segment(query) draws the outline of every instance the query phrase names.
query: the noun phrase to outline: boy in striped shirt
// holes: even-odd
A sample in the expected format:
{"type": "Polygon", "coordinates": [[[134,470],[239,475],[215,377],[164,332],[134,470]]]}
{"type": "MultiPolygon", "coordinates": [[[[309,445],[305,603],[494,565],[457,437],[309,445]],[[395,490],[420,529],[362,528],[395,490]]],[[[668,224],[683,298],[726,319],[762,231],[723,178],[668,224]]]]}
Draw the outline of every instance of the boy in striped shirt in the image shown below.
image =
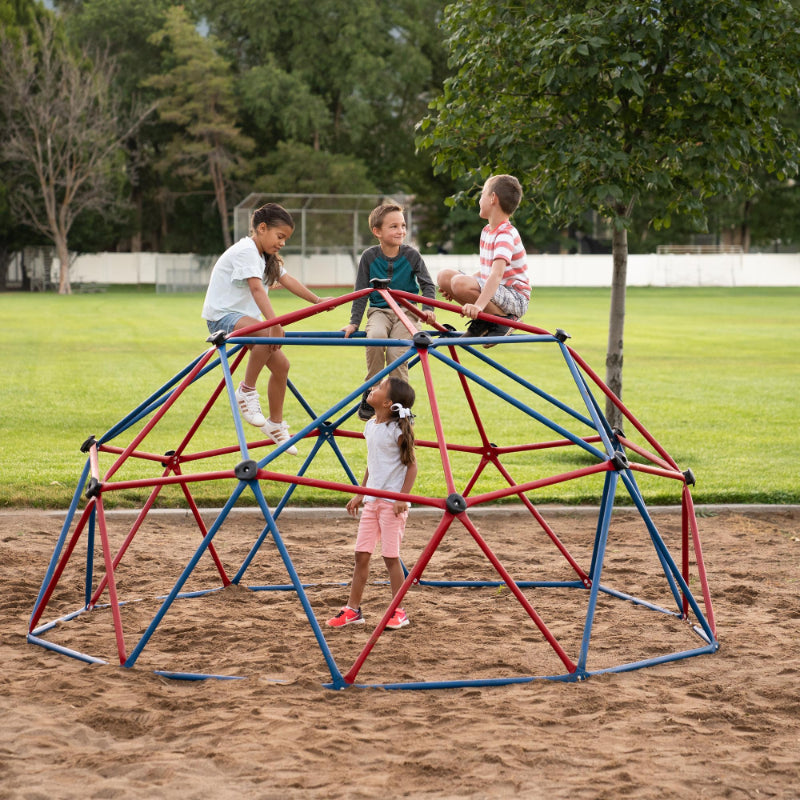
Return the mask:
{"type": "Polygon", "coordinates": [[[472,276],[450,269],[441,270],[437,277],[438,288],[448,300],[462,304],[461,314],[473,320],[467,327],[466,336],[502,336],[509,332],[509,326],[478,319],[478,313],[483,312],[517,321],[527,312],[531,288],[527,272],[526,253],[518,232],[509,219],[521,201],[522,191],[519,181],[512,175],[494,175],[485,182],[479,201],[479,215],[488,222],[482,231],[480,242],[480,270],[472,276]]]}

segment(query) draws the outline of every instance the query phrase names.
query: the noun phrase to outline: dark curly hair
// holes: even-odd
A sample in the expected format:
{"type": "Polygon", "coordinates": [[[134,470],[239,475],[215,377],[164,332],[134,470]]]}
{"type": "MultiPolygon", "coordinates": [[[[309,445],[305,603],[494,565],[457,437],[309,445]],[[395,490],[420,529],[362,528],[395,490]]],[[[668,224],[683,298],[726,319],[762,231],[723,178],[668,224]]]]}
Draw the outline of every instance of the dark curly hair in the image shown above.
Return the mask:
{"type": "MultiPolygon", "coordinates": [[[[255,231],[261,223],[265,223],[268,229],[280,226],[287,226],[294,230],[295,224],[291,214],[283,207],[275,203],[266,203],[254,212],[251,219],[251,231],[255,231]]],[[[265,266],[263,277],[263,281],[266,286],[272,286],[278,282],[283,261],[279,254],[264,254],[265,266]]]]}

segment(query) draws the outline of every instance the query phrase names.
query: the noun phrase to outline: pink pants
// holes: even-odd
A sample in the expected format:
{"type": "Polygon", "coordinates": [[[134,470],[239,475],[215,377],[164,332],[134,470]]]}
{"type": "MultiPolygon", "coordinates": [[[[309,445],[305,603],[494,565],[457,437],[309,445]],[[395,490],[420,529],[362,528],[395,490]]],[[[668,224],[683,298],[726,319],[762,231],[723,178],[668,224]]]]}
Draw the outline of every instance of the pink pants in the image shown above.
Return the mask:
{"type": "Polygon", "coordinates": [[[379,537],[381,541],[381,552],[383,557],[399,557],[400,544],[403,537],[408,514],[407,510],[397,517],[393,510],[393,502],[387,502],[380,499],[373,502],[365,502],[362,506],[362,510],[355,547],[355,551],[373,553],[379,537]]]}

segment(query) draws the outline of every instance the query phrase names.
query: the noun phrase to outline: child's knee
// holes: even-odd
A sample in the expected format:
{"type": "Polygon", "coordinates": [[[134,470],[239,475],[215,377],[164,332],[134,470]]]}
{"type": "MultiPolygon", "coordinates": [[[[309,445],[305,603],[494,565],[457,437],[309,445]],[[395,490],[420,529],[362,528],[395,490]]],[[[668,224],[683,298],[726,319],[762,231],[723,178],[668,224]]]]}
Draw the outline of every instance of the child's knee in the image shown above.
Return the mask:
{"type": "Polygon", "coordinates": [[[458,273],[454,270],[447,268],[439,271],[436,278],[437,284],[440,288],[447,288],[450,286],[453,276],[458,273]]]}
{"type": "Polygon", "coordinates": [[[474,277],[461,273],[457,273],[452,278],[450,282],[450,290],[452,295],[462,302],[468,302],[479,295],[480,291],[480,285],[474,277]]]}
{"type": "Polygon", "coordinates": [[[273,375],[282,376],[288,376],[290,365],[288,358],[281,350],[275,350],[271,355],[267,364],[268,368],[273,375]]]}
{"type": "Polygon", "coordinates": [[[262,366],[268,363],[271,353],[269,346],[265,345],[251,345],[249,348],[250,354],[250,358],[253,359],[262,366]]]}

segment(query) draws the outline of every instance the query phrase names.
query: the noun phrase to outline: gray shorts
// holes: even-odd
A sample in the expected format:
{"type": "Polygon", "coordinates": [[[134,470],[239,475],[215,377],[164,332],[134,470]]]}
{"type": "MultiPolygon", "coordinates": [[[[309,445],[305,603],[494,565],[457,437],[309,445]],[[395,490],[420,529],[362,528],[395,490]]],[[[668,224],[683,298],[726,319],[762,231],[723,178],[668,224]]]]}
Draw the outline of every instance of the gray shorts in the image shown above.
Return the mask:
{"type": "MultiPolygon", "coordinates": [[[[529,299],[517,291],[500,283],[491,301],[500,308],[506,315],[510,315],[519,319],[523,317],[527,310],[529,303],[529,299]]],[[[479,277],[475,277],[482,291],[483,287],[484,288],[486,281],[479,277]]]]}

